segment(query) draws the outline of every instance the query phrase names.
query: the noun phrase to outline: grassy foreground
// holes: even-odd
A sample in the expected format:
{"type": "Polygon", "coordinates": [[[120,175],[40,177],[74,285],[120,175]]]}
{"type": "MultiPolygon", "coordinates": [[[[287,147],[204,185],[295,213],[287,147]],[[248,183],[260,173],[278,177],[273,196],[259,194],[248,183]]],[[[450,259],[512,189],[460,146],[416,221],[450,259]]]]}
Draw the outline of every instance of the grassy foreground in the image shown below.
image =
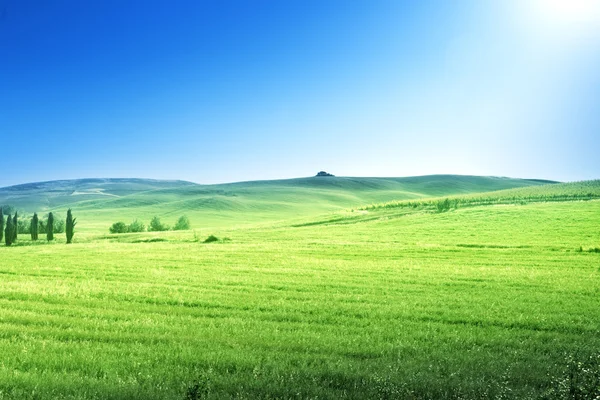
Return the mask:
{"type": "Polygon", "coordinates": [[[109,399],[290,398],[334,399],[395,398],[422,399],[492,398],[515,399],[570,398],[597,385],[600,337],[600,200],[483,206],[453,209],[442,213],[411,207],[381,207],[260,227],[121,235],[84,235],[76,244],[33,244],[21,238],[17,246],[0,250],[0,399],[109,399]],[[201,243],[209,233],[223,239],[212,244],[201,243]]]}

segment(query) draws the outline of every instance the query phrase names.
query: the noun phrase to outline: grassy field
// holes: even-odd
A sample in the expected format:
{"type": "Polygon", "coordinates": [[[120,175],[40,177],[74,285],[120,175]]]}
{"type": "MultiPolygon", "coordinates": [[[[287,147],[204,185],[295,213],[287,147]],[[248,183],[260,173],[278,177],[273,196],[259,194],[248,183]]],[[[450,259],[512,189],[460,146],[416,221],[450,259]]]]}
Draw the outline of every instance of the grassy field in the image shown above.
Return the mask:
{"type": "MultiPolygon", "coordinates": [[[[595,398],[600,392],[600,200],[567,195],[580,190],[568,185],[541,186],[516,193],[467,194],[452,208],[440,212],[426,201],[418,206],[400,206],[370,189],[361,209],[356,202],[321,215],[269,212],[269,206],[259,207],[246,224],[227,224],[226,217],[206,227],[192,219],[196,231],[108,235],[103,218],[112,214],[76,212],[81,227],[73,245],[32,243],[23,237],[11,248],[0,247],[0,399],[368,399],[540,399],[595,398]],[[480,205],[466,199],[474,198],[496,199],[480,205]],[[210,233],[221,239],[215,243],[202,243],[210,233]]],[[[452,186],[440,192],[422,190],[413,199],[462,193],[452,186]]],[[[600,181],[586,182],[587,193],[598,193],[600,181]]],[[[127,210],[131,218],[145,207],[127,210]]],[[[264,190],[263,196],[272,200],[273,193],[264,190]]],[[[296,184],[289,190],[300,192],[296,184]]]]}

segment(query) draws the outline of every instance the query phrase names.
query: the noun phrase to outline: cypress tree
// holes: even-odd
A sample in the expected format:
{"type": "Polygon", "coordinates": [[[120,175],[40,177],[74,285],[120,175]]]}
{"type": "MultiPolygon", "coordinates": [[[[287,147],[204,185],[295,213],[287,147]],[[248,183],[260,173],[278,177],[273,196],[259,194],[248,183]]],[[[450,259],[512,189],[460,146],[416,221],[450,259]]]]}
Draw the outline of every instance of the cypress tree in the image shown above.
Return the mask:
{"type": "Polygon", "coordinates": [[[12,235],[13,233],[12,242],[12,243],[16,242],[17,238],[18,230],[18,218],[16,210],[13,218],[12,235]]]}
{"type": "Polygon", "coordinates": [[[71,244],[74,233],[74,227],[76,224],[76,218],[73,218],[72,215],[71,209],[68,209],[67,213],[66,224],[66,230],[67,244],[71,244]]]}
{"type": "Polygon", "coordinates": [[[48,216],[47,224],[46,229],[47,239],[48,241],[52,241],[53,239],[53,215],[51,211],[48,216]]]}
{"type": "Polygon", "coordinates": [[[0,243],[3,239],[4,231],[4,216],[2,207],[0,207],[0,243]]]}
{"type": "Polygon", "coordinates": [[[31,232],[31,238],[33,241],[38,240],[38,230],[39,220],[37,214],[38,213],[34,213],[33,217],[32,217],[30,230],[31,232]]]}
{"type": "Polygon", "coordinates": [[[14,235],[13,230],[14,230],[13,223],[13,219],[9,216],[7,219],[6,224],[4,238],[5,236],[5,242],[6,246],[10,246],[13,242],[14,235]]]}

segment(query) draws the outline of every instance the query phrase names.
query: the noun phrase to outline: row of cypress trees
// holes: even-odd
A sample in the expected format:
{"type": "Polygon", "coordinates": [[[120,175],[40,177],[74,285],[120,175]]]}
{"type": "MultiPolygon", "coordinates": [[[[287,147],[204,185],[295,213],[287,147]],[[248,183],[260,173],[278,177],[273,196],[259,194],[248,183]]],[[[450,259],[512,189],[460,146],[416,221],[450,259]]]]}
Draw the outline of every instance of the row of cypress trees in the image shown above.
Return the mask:
{"type": "MultiPolygon", "coordinates": [[[[0,243],[4,238],[6,246],[12,245],[17,239],[18,215],[17,211],[13,216],[8,215],[5,223],[3,210],[0,206],[0,243]]],[[[66,225],[66,230],[67,244],[71,244],[74,233],[74,228],[76,224],[76,218],[73,218],[71,210],[70,208],[67,212],[66,225]]],[[[46,237],[48,241],[52,241],[54,238],[54,218],[51,211],[48,216],[46,227],[46,237]]],[[[34,241],[38,240],[38,236],[39,218],[35,212],[31,220],[31,229],[30,227],[31,239],[34,241]]]]}

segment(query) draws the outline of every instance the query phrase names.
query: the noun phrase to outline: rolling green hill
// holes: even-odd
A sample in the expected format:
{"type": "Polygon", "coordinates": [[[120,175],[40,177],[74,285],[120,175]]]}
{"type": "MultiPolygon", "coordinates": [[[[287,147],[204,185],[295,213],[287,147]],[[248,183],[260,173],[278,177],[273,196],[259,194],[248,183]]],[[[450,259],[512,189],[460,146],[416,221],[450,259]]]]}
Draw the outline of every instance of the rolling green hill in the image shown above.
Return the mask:
{"type": "Polygon", "coordinates": [[[184,181],[169,181],[138,179],[88,179],[34,183],[0,188],[0,204],[12,205],[26,217],[34,212],[44,214],[50,211],[64,214],[67,208],[73,208],[80,221],[78,226],[79,232],[106,231],[111,222],[119,220],[127,222],[137,218],[146,221],[156,214],[169,224],[182,214],[189,215],[195,228],[235,226],[268,222],[298,217],[312,216],[371,203],[483,192],[551,183],[547,181],[493,177],[447,175],[433,175],[416,177],[394,178],[315,177],[282,180],[258,181],[211,185],[201,185],[184,181]]]}

